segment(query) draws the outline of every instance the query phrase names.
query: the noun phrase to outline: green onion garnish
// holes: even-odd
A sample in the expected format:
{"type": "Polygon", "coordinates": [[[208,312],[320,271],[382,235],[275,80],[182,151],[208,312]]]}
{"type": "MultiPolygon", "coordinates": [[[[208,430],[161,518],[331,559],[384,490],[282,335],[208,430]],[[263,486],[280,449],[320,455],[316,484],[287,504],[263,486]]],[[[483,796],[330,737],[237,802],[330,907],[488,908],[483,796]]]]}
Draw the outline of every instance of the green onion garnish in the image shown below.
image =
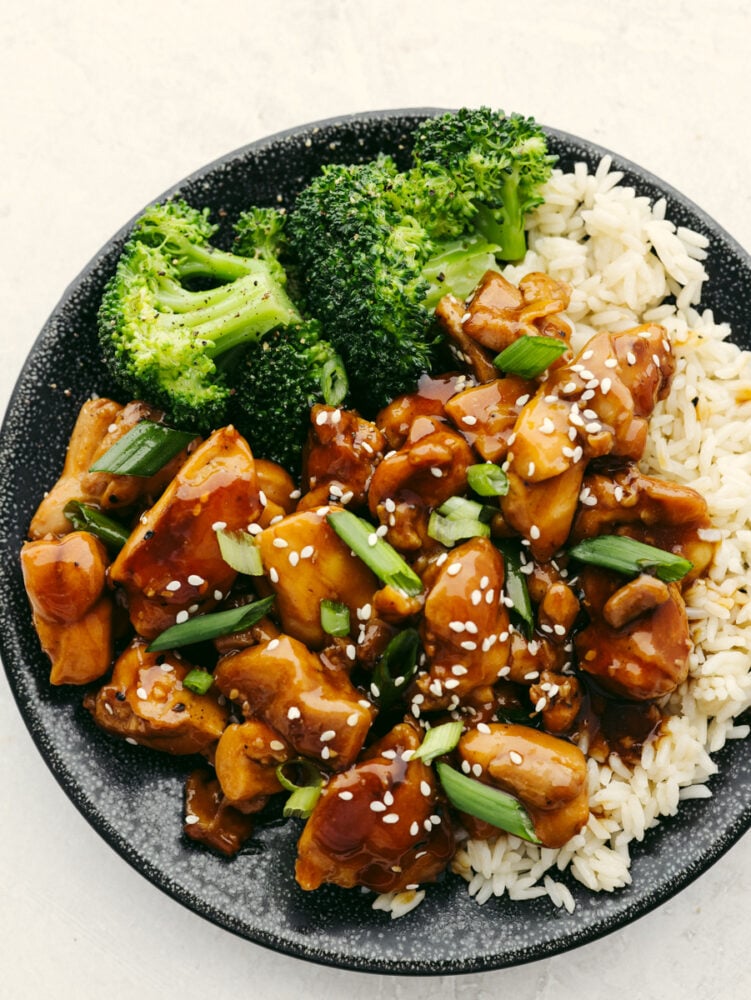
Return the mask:
{"type": "Polygon", "coordinates": [[[554,361],[568,349],[567,344],[560,340],[551,337],[537,336],[522,336],[515,341],[494,358],[494,365],[507,374],[512,374],[527,378],[534,378],[538,376],[554,361]]]}
{"type": "Polygon", "coordinates": [[[118,552],[128,540],[130,533],[125,527],[105,514],[97,508],[79,501],[74,500],[68,502],[63,509],[64,514],[76,530],[86,531],[98,537],[112,554],[118,552]]]}
{"type": "Polygon", "coordinates": [[[463,731],[463,724],[460,720],[437,726],[428,730],[418,750],[413,754],[412,759],[421,759],[428,765],[437,757],[444,755],[454,749],[458,743],[463,731]]]}
{"type": "Polygon", "coordinates": [[[284,789],[292,793],[285,804],[283,811],[285,817],[293,816],[303,818],[309,817],[322,792],[322,776],[312,762],[300,758],[295,760],[287,761],[277,766],[276,771],[277,779],[284,789]],[[296,782],[287,777],[285,769],[295,767],[302,775],[303,783],[296,782]]]}
{"type": "Polygon", "coordinates": [[[346,604],[332,599],[322,599],[320,603],[320,620],[323,631],[330,635],[341,637],[348,636],[350,628],[350,612],[346,604]]]}
{"type": "Polygon", "coordinates": [[[385,585],[389,585],[409,596],[416,596],[424,590],[421,579],[392,546],[376,534],[376,529],[368,522],[345,510],[331,511],[327,516],[327,521],[336,533],[385,585]]]}
{"type": "Polygon", "coordinates": [[[407,628],[395,635],[389,642],[373,672],[371,684],[371,691],[381,710],[388,710],[399,700],[404,690],[416,672],[420,645],[419,634],[416,629],[407,628]]]}
{"type": "Polygon", "coordinates": [[[522,620],[526,627],[527,637],[531,636],[534,625],[534,614],[527,584],[526,576],[521,570],[521,550],[519,545],[507,540],[495,540],[495,543],[503,555],[505,570],[505,593],[512,602],[511,610],[522,620]]]}
{"type": "Polygon", "coordinates": [[[431,513],[428,526],[428,535],[449,548],[459,541],[474,537],[490,537],[490,521],[494,515],[498,513],[497,509],[464,497],[454,496],[445,501],[441,506],[431,513]]]}
{"type": "Polygon", "coordinates": [[[99,458],[90,468],[89,472],[104,472],[121,475],[129,475],[148,478],[154,475],[192,441],[197,437],[195,433],[181,431],[148,421],[141,421],[132,428],[99,458]]]}
{"type": "Polygon", "coordinates": [[[182,681],[183,687],[197,694],[202,695],[207,693],[211,686],[214,679],[212,674],[205,670],[197,668],[192,668],[182,681]]]}
{"type": "Polygon", "coordinates": [[[637,575],[643,572],[653,570],[658,578],[666,582],[674,582],[680,580],[693,568],[693,564],[685,558],[626,536],[608,535],[580,541],[568,554],[580,561],[630,575],[637,575]]]}
{"type": "Polygon", "coordinates": [[[233,569],[242,574],[254,576],[264,576],[264,571],[260,553],[253,536],[242,530],[231,531],[226,529],[217,529],[216,534],[222,558],[233,569]]]}
{"type": "Polygon", "coordinates": [[[474,537],[490,537],[490,525],[475,519],[460,519],[443,517],[437,511],[433,511],[429,519],[427,533],[431,538],[448,547],[452,547],[456,542],[465,540],[474,537]]]}
{"type": "Polygon", "coordinates": [[[527,841],[540,844],[529,815],[527,811],[515,797],[498,789],[471,778],[442,762],[435,764],[439,779],[450,802],[456,809],[474,816],[527,841]]]}
{"type": "Polygon", "coordinates": [[[152,641],[148,647],[148,652],[154,652],[171,649],[204,641],[243,630],[250,627],[267,614],[273,603],[274,595],[233,609],[198,616],[168,628],[152,641]]]}
{"type": "Polygon", "coordinates": [[[509,483],[505,472],[497,465],[490,462],[471,465],[467,470],[468,482],[471,489],[476,493],[482,496],[505,496],[509,488],[509,483]]]}

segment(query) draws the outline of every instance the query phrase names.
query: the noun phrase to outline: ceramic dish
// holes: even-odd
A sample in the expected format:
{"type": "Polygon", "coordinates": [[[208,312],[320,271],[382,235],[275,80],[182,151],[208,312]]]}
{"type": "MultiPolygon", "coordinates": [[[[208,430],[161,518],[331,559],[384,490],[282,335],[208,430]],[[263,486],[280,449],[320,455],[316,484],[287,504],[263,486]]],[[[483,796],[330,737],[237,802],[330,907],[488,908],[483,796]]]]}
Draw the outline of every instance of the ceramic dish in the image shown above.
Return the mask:
{"type": "MultiPolygon", "coordinates": [[[[295,820],[260,826],[247,849],[229,862],[189,843],[182,835],[182,790],[187,762],[114,740],[96,728],[81,703],[81,690],[49,686],[46,658],[40,653],[21,580],[17,556],[33,511],[61,468],[68,437],[80,405],[92,392],[111,393],[96,350],[95,316],[101,293],[122,245],[127,226],[110,240],[66,291],[32,349],[13,394],[0,438],[0,630],[3,660],[18,706],[39,750],[66,793],[96,830],[139,872],[179,902],[226,929],[259,944],[311,961],[352,969],[401,974],[448,974],[500,968],[556,954],[615,930],[668,899],[719,858],[751,824],[751,741],[735,741],[717,756],[720,772],[710,782],[713,798],[683,803],[678,815],[651,831],[633,851],[633,886],[612,894],[593,894],[567,879],[577,903],[573,915],[557,910],[546,897],[523,903],[493,899],[481,908],[468,896],[464,881],[451,875],[429,890],[422,905],[398,921],[371,909],[372,895],[330,887],[304,893],[294,882],[294,855],[299,826],[295,820]]],[[[400,111],[365,114],[316,123],[253,143],[196,172],[174,188],[193,204],[226,210],[230,218],[248,204],[287,202],[324,162],[363,159],[383,150],[401,156],[411,128],[429,111],[400,111]]],[[[751,257],[716,224],[673,188],[616,155],[613,164],[642,195],[667,198],[667,217],[710,237],[709,280],[702,302],[734,327],[737,342],[751,348],[751,298],[742,291],[751,285],[751,257]]],[[[606,150],[577,138],[549,129],[551,145],[565,170],[581,159],[594,167],[606,150]]]]}

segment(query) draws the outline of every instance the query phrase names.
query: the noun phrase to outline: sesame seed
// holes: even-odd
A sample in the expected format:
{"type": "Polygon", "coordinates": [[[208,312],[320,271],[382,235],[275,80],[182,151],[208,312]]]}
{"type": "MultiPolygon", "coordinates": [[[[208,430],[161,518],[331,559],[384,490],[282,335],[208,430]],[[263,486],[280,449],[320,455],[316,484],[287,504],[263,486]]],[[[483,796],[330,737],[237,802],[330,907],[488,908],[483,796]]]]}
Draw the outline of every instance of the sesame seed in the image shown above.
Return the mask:
{"type": "Polygon", "coordinates": [[[350,727],[355,727],[359,720],[359,714],[353,712],[348,716],[346,720],[346,724],[350,727]]]}
{"type": "Polygon", "coordinates": [[[543,696],[535,703],[535,711],[539,712],[543,711],[547,704],[547,698],[543,696]]]}
{"type": "Polygon", "coordinates": [[[396,751],[392,749],[387,749],[382,752],[381,756],[391,760],[395,760],[396,756],[396,751]]]}
{"type": "Polygon", "coordinates": [[[471,766],[467,760],[463,760],[461,764],[461,769],[465,774],[469,774],[471,770],[471,766]]]}
{"type": "Polygon", "coordinates": [[[281,537],[275,537],[272,543],[274,547],[282,549],[288,547],[288,543],[287,540],[281,537]]]}
{"type": "Polygon", "coordinates": [[[448,557],[448,552],[442,552],[435,561],[435,565],[438,567],[442,566],[446,561],[448,557]]]}
{"type": "Polygon", "coordinates": [[[472,773],[477,777],[481,776],[483,772],[482,766],[478,763],[474,763],[471,768],[472,773]]]}
{"type": "Polygon", "coordinates": [[[437,679],[432,681],[429,687],[429,691],[437,697],[441,697],[443,693],[442,683],[437,679]]]}
{"type": "Polygon", "coordinates": [[[321,426],[327,422],[328,416],[328,411],[320,411],[317,415],[315,421],[317,426],[321,426]]]}
{"type": "Polygon", "coordinates": [[[538,526],[534,524],[530,526],[529,534],[531,539],[536,540],[540,539],[540,530],[538,526]]]}
{"type": "Polygon", "coordinates": [[[578,388],[578,384],[572,381],[567,383],[563,388],[563,393],[566,394],[574,393],[578,388]]]}
{"type": "Polygon", "coordinates": [[[188,576],[187,581],[189,585],[198,587],[205,583],[204,578],[197,574],[192,574],[188,576]]]}
{"type": "Polygon", "coordinates": [[[523,407],[528,402],[530,398],[530,394],[524,394],[519,397],[515,400],[515,405],[519,407],[523,407]]]}
{"type": "Polygon", "coordinates": [[[480,604],[482,600],[482,592],[478,589],[476,589],[471,592],[470,599],[472,605],[476,606],[480,604]]]}
{"type": "Polygon", "coordinates": [[[348,790],[343,790],[338,793],[338,797],[343,800],[348,801],[353,799],[353,793],[348,790]]]}
{"type": "Polygon", "coordinates": [[[530,478],[534,476],[536,467],[534,462],[530,461],[528,465],[528,473],[527,473],[530,478]]]}
{"type": "Polygon", "coordinates": [[[423,824],[423,827],[426,832],[431,832],[432,828],[432,824],[430,820],[431,819],[426,819],[423,824]]]}
{"type": "Polygon", "coordinates": [[[591,434],[596,434],[602,430],[602,426],[598,421],[593,421],[586,424],[584,429],[586,433],[591,434]]]}
{"type": "Polygon", "coordinates": [[[340,410],[336,408],[331,415],[331,422],[336,425],[340,422],[342,414],[340,410]]]}
{"type": "Polygon", "coordinates": [[[566,634],[566,628],[561,624],[555,624],[553,627],[555,634],[559,636],[562,636],[566,634]]]}
{"type": "Polygon", "coordinates": [[[165,590],[172,592],[175,592],[181,588],[181,582],[177,580],[172,580],[165,586],[165,590]]]}
{"type": "Polygon", "coordinates": [[[610,391],[612,384],[612,380],[608,377],[606,377],[601,380],[600,386],[602,393],[606,395],[610,391]]]}
{"type": "Polygon", "coordinates": [[[368,535],[367,543],[370,547],[374,547],[377,543],[378,539],[378,535],[374,532],[368,535]]]}
{"type": "Polygon", "coordinates": [[[656,367],[659,368],[661,367],[661,362],[659,357],[657,354],[653,354],[652,359],[656,367]]]}
{"type": "Polygon", "coordinates": [[[354,661],[356,658],[356,648],[354,644],[351,643],[346,646],[345,653],[348,659],[354,661]]]}
{"type": "Polygon", "coordinates": [[[263,507],[267,506],[268,502],[266,494],[263,490],[259,490],[258,494],[260,503],[263,507]]]}
{"type": "Polygon", "coordinates": [[[430,785],[427,781],[423,779],[420,783],[420,790],[421,794],[425,797],[430,797],[432,794],[432,789],[430,785]]]}
{"type": "Polygon", "coordinates": [[[627,354],[627,361],[630,367],[636,364],[636,357],[633,352],[629,351],[627,354]]]}
{"type": "Polygon", "coordinates": [[[442,469],[435,467],[430,467],[430,474],[436,478],[442,478],[444,474],[442,469]]]}
{"type": "Polygon", "coordinates": [[[393,795],[389,789],[384,794],[383,799],[384,803],[388,806],[393,805],[394,799],[393,795]]]}
{"type": "Polygon", "coordinates": [[[271,740],[269,744],[270,748],[275,751],[283,751],[285,748],[285,744],[278,740],[271,740]]]}
{"type": "Polygon", "coordinates": [[[300,556],[298,552],[293,550],[289,554],[288,559],[291,566],[295,567],[299,564],[300,556]]]}
{"type": "Polygon", "coordinates": [[[509,757],[512,762],[517,765],[521,765],[523,762],[523,758],[521,754],[514,750],[509,751],[509,757]]]}
{"type": "Polygon", "coordinates": [[[387,808],[383,802],[379,801],[374,801],[370,803],[369,809],[374,812],[385,812],[387,808]]]}
{"type": "Polygon", "coordinates": [[[181,624],[188,620],[189,614],[187,610],[182,610],[177,613],[175,620],[177,624],[181,624]]]}
{"type": "Polygon", "coordinates": [[[467,669],[464,665],[456,664],[451,667],[451,672],[456,676],[463,676],[468,673],[467,669]]]}
{"type": "Polygon", "coordinates": [[[500,678],[506,677],[510,672],[510,666],[507,665],[501,668],[500,668],[497,674],[497,677],[500,678]]]}
{"type": "Polygon", "coordinates": [[[146,691],[143,687],[139,687],[136,692],[138,699],[145,700],[149,697],[146,691]]]}
{"type": "Polygon", "coordinates": [[[616,368],[618,366],[618,362],[616,358],[609,358],[604,361],[604,366],[610,369],[616,368]]]}
{"type": "Polygon", "coordinates": [[[380,688],[375,683],[371,683],[370,688],[371,693],[375,699],[380,697],[380,688]]]}
{"type": "Polygon", "coordinates": [[[217,589],[213,591],[213,596],[216,601],[220,601],[222,600],[224,595],[223,595],[222,591],[217,589]]]}
{"type": "Polygon", "coordinates": [[[462,568],[462,563],[452,563],[448,568],[446,572],[450,576],[454,576],[461,572],[462,568]]]}
{"type": "Polygon", "coordinates": [[[273,584],[274,583],[278,583],[279,579],[279,574],[275,567],[272,566],[269,571],[269,576],[273,584]]]}
{"type": "Polygon", "coordinates": [[[367,700],[365,699],[362,699],[358,700],[358,705],[363,708],[365,709],[369,709],[371,707],[371,703],[367,700]]]}
{"type": "Polygon", "coordinates": [[[471,640],[465,640],[460,643],[461,648],[467,651],[473,651],[477,649],[477,643],[471,640]]]}
{"type": "Polygon", "coordinates": [[[555,425],[550,418],[546,417],[543,421],[540,427],[541,432],[547,435],[549,435],[553,433],[555,429],[555,425]]]}
{"type": "Polygon", "coordinates": [[[300,718],[301,714],[300,709],[296,706],[292,706],[288,709],[287,716],[288,720],[292,721],[300,718]]]}
{"type": "Polygon", "coordinates": [[[417,821],[413,821],[410,827],[410,835],[414,837],[418,835],[419,831],[419,825],[417,821]]]}
{"type": "Polygon", "coordinates": [[[321,758],[325,760],[329,759],[331,755],[330,749],[328,745],[324,745],[321,751],[321,758]]]}
{"type": "Polygon", "coordinates": [[[583,448],[580,446],[578,446],[574,449],[573,460],[577,464],[583,457],[583,448]]]}
{"type": "Polygon", "coordinates": [[[474,426],[477,422],[477,417],[470,415],[466,415],[462,417],[462,422],[468,426],[474,426]]]}
{"type": "Polygon", "coordinates": [[[296,500],[301,497],[301,490],[296,488],[292,490],[289,494],[289,499],[296,500]]]}
{"type": "Polygon", "coordinates": [[[217,531],[224,530],[227,526],[227,522],[219,520],[212,523],[212,530],[217,531]]]}
{"type": "Polygon", "coordinates": [[[138,745],[136,740],[131,737],[126,737],[125,740],[128,743],[132,745],[138,745]]]}
{"type": "Polygon", "coordinates": [[[478,627],[475,622],[469,620],[464,623],[466,631],[471,634],[478,634],[478,627]]]}
{"type": "Polygon", "coordinates": [[[441,818],[438,814],[433,814],[430,816],[430,820],[433,825],[437,825],[441,823],[441,818]]]}
{"type": "Polygon", "coordinates": [[[315,550],[313,545],[307,545],[301,550],[300,555],[300,559],[307,559],[311,558],[314,554],[315,550]]]}
{"type": "Polygon", "coordinates": [[[443,683],[445,688],[450,690],[455,688],[459,686],[460,682],[458,679],[452,678],[447,678],[443,683]]]}
{"type": "Polygon", "coordinates": [[[492,604],[495,598],[495,592],[493,588],[492,588],[487,591],[485,596],[485,600],[488,605],[492,604]]]}
{"type": "MultiPolygon", "coordinates": [[[[527,672],[524,676],[524,680],[533,681],[539,679],[539,671],[535,670],[527,672]]],[[[530,648],[529,650],[532,655],[535,655],[530,648]]]]}
{"type": "Polygon", "coordinates": [[[189,615],[197,612],[199,608],[199,604],[195,603],[189,606],[187,610],[189,615]]]}
{"type": "Polygon", "coordinates": [[[248,524],[247,529],[250,534],[255,536],[261,533],[263,529],[260,525],[256,523],[251,523],[253,524],[248,524]]]}
{"type": "Polygon", "coordinates": [[[388,532],[388,525],[380,525],[376,530],[376,535],[381,538],[385,537],[388,532]]]}
{"type": "Polygon", "coordinates": [[[105,709],[110,715],[114,715],[114,711],[110,703],[108,702],[104,702],[104,707],[105,709]]]}
{"type": "Polygon", "coordinates": [[[266,647],[267,651],[272,651],[279,646],[280,642],[278,638],[272,638],[268,643],[266,647]]]}
{"type": "Polygon", "coordinates": [[[328,742],[332,740],[336,737],[336,731],[331,729],[323,732],[320,736],[320,742],[328,742]]]}
{"type": "Polygon", "coordinates": [[[199,817],[195,815],[187,815],[184,821],[186,825],[193,825],[199,823],[199,817]]]}

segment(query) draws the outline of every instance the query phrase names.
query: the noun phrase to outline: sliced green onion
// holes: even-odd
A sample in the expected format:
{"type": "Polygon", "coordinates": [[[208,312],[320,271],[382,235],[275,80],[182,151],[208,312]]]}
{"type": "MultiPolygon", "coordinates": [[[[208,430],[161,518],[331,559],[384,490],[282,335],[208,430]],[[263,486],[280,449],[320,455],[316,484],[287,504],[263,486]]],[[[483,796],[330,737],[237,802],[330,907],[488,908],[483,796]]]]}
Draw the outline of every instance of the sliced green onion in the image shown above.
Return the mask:
{"type": "Polygon", "coordinates": [[[335,600],[325,598],[320,601],[320,620],[323,631],[330,635],[341,637],[349,635],[350,626],[350,612],[346,604],[335,600]]]}
{"type": "Polygon", "coordinates": [[[419,633],[416,629],[408,628],[398,633],[391,639],[376,666],[372,675],[371,692],[382,711],[388,710],[398,701],[417,670],[417,661],[420,649],[419,633]]]}
{"type": "Polygon", "coordinates": [[[451,496],[437,509],[439,514],[452,519],[472,519],[489,523],[498,512],[497,508],[461,496],[451,496]]]}
{"type": "Polygon", "coordinates": [[[429,519],[427,533],[431,538],[448,547],[453,546],[456,542],[475,537],[490,537],[490,525],[475,519],[458,519],[441,516],[437,511],[433,511],[429,519]]]}
{"type": "Polygon", "coordinates": [[[284,789],[292,793],[285,804],[283,811],[285,817],[293,816],[303,818],[309,817],[322,792],[322,776],[312,762],[300,758],[295,760],[287,761],[277,766],[276,771],[276,777],[284,789]],[[302,772],[304,783],[300,784],[287,777],[285,769],[293,766],[302,772]]]}
{"type": "Polygon", "coordinates": [[[197,694],[202,695],[207,693],[211,686],[214,679],[212,674],[205,670],[198,668],[192,668],[182,681],[183,687],[197,694]]]}
{"type": "Polygon", "coordinates": [[[418,750],[413,754],[412,759],[421,759],[428,765],[437,757],[444,755],[454,749],[458,743],[463,731],[463,724],[460,720],[437,726],[428,730],[418,750]]]}
{"type": "Polygon", "coordinates": [[[490,462],[471,465],[467,470],[468,482],[471,489],[476,493],[482,496],[505,496],[509,488],[509,483],[505,472],[497,465],[490,462]]]}
{"type": "Polygon", "coordinates": [[[456,809],[474,816],[525,840],[535,843],[540,843],[528,812],[516,797],[471,778],[442,762],[435,765],[439,779],[450,802],[456,809]]]}
{"type": "Polygon", "coordinates": [[[253,576],[263,576],[264,572],[260,551],[253,537],[250,533],[240,530],[232,531],[225,529],[217,529],[216,534],[222,558],[233,569],[242,574],[253,576]]]}
{"type": "Polygon", "coordinates": [[[507,374],[512,374],[527,378],[534,378],[540,375],[548,366],[565,352],[568,348],[566,343],[555,338],[540,336],[522,336],[511,344],[494,359],[494,365],[507,374]]]}
{"type": "Polygon", "coordinates": [[[653,569],[658,578],[666,582],[674,582],[683,578],[694,566],[690,561],[680,556],[625,536],[609,535],[584,540],[571,549],[569,554],[580,561],[629,575],[636,575],[653,569]]]}
{"type": "Polygon", "coordinates": [[[505,576],[505,593],[512,603],[511,609],[521,620],[525,624],[527,636],[531,636],[534,625],[534,614],[527,584],[526,576],[521,570],[521,550],[519,545],[509,540],[496,540],[495,543],[504,556],[505,576]]]}
{"type": "Polygon", "coordinates": [[[253,625],[268,613],[274,601],[274,595],[249,604],[219,612],[200,615],[168,628],[152,641],[148,647],[147,652],[154,652],[171,649],[204,641],[243,630],[253,625]]]}
{"type": "Polygon", "coordinates": [[[148,478],[154,475],[192,441],[196,438],[195,433],[181,431],[148,421],[141,421],[132,428],[99,458],[90,468],[89,472],[104,472],[121,475],[129,475],[148,478]]]}
{"type": "Polygon", "coordinates": [[[327,521],[336,533],[385,585],[389,585],[409,596],[416,596],[424,590],[421,579],[392,546],[376,534],[375,528],[368,522],[345,510],[331,511],[327,516],[327,521]]]}
{"type": "Polygon", "coordinates": [[[118,552],[128,540],[130,532],[118,522],[111,518],[95,507],[81,502],[73,500],[68,502],[63,509],[64,514],[76,530],[86,531],[98,537],[112,554],[118,552]]]}

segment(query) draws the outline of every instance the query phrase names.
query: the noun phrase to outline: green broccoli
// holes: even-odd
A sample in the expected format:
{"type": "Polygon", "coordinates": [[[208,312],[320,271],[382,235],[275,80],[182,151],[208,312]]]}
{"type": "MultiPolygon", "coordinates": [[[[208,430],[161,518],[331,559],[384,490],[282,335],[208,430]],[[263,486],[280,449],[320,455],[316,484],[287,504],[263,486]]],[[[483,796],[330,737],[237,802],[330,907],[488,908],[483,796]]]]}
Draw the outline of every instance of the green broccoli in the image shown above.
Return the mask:
{"type": "Polygon", "coordinates": [[[309,426],[309,408],[319,401],[334,406],[340,405],[347,395],[348,381],[341,359],[329,342],[321,338],[319,324],[315,321],[305,321],[298,325],[275,330],[247,349],[236,374],[231,408],[232,420],[250,444],[254,454],[279,463],[295,475],[299,473],[302,451],[309,426]]]}
{"type": "Polygon", "coordinates": [[[504,261],[521,259],[526,251],[524,219],[529,210],[542,202],[541,189],[550,176],[555,157],[548,154],[545,133],[533,119],[516,114],[505,116],[503,112],[482,107],[478,109],[465,109],[424,121],[416,130],[413,156],[415,163],[435,172],[437,164],[448,172],[461,192],[464,209],[471,215],[478,230],[490,241],[500,245],[500,256],[504,261]]]}
{"type": "Polygon", "coordinates": [[[465,299],[488,268],[498,269],[497,259],[515,259],[524,253],[523,213],[539,199],[539,187],[551,170],[542,131],[527,120],[482,108],[477,112],[463,111],[421,124],[416,131],[414,166],[402,172],[388,155],[360,165],[328,165],[299,195],[286,225],[292,253],[296,255],[310,313],[321,320],[329,338],[344,361],[358,408],[370,416],[394,396],[412,388],[421,374],[430,369],[441,337],[432,317],[436,304],[446,292],[465,299]],[[513,178],[517,178],[516,201],[510,195],[513,178]],[[511,225],[511,218],[523,221],[518,233],[511,225]]]}
{"type": "Polygon", "coordinates": [[[285,290],[285,273],[275,258],[267,260],[265,250],[243,256],[218,249],[209,242],[217,228],[208,221],[208,210],[198,212],[179,199],[149,208],[136,223],[104,293],[98,319],[100,343],[106,363],[115,382],[132,398],[143,398],[164,408],[175,423],[204,431],[225,422],[231,390],[220,359],[234,348],[253,342],[276,327],[299,322],[301,317],[285,290]]]}

